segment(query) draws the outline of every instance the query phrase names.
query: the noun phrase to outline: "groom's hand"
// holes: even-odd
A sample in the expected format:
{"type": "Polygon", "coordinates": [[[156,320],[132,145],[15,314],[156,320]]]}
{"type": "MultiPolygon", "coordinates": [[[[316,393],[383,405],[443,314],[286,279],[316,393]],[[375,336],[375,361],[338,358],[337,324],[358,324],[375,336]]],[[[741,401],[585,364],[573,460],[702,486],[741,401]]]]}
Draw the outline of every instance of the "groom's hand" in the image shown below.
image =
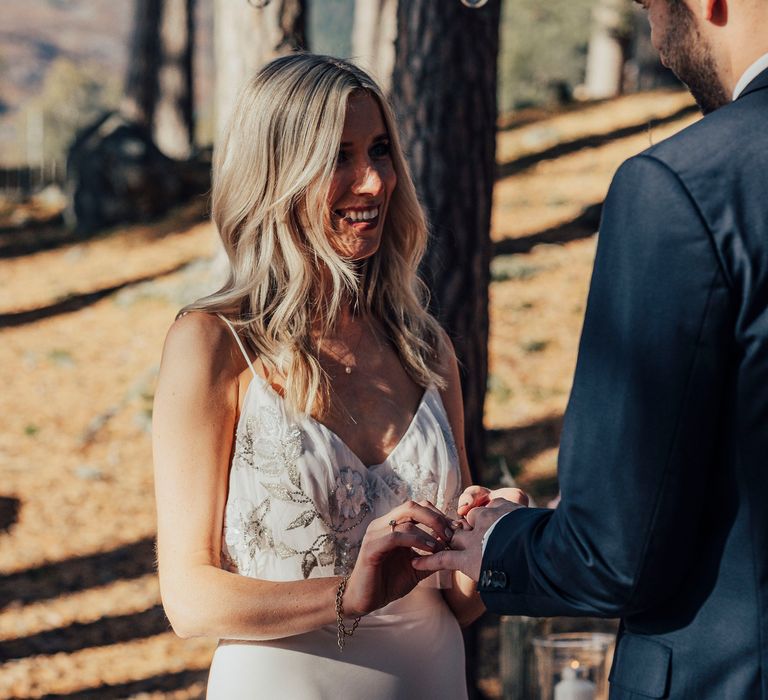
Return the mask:
{"type": "Polygon", "coordinates": [[[450,543],[450,548],[431,555],[419,557],[412,561],[412,566],[419,571],[428,571],[451,570],[460,571],[476,582],[479,580],[482,561],[482,544],[483,538],[488,529],[501,517],[512,511],[526,506],[497,497],[484,507],[474,507],[467,515],[467,528],[456,531],[450,543]]]}
{"type": "Polygon", "coordinates": [[[479,485],[471,485],[465,489],[459,498],[457,511],[460,516],[466,517],[469,512],[475,508],[485,506],[492,501],[496,499],[505,499],[526,506],[529,504],[529,499],[526,493],[519,488],[505,487],[493,490],[487,488],[479,485]]]}

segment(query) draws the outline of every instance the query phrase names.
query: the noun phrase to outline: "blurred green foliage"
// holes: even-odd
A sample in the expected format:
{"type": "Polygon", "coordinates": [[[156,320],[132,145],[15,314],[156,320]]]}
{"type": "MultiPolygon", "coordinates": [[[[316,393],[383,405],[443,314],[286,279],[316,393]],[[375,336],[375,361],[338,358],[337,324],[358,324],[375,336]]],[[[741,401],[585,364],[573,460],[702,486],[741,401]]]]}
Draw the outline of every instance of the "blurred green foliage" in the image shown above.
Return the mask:
{"type": "Polygon", "coordinates": [[[355,0],[310,0],[307,4],[307,35],[310,50],[316,53],[325,54],[347,59],[351,57],[351,36],[354,16],[355,0]]]}
{"type": "Polygon", "coordinates": [[[510,112],[518,108],[554,103],[584,80],[587,48],[591,26],[591,10],[595,0],[503,0],[502,19],[500,30],[499,83],[498,95],[500,113],[510,112]]]}
{"type": "MultiPolygon", "coordinates": [[[[583,82],[593,0],[491,0],[502,3],[502,20],[500,28],[501,49],[499,59],[499,111],[503,114],[528,106],[551,105],[569,94],[575,86],[583,82]]],[[[42,121],[44,137],[40,155],[47,161],[64,159],[67,149],[78,130],[93,120],[101,111],[116,108],[119,103],[123,77],[94,64],[79,64],[61,56],[50,63],[40,94],[25,103],[14,120],[18,137],[15,146],[17,153],[4,153],[4,160],[11,162],[25,161],[30,155],[26,150],[27,125],[42,121]]],[[[309,0],[307,22],[310,50],[349,58],[351,53],[351,36],[355,0],[309,0]]],[[[197,125],[198,134],[209,134],[210,127],[204,116],[197,125]]]]}
{"type": "MultiPolygon", "coordinates": [[[[563,92],[568,93],[584,80],[587,47],[591,24],[591,9],[596,0],[491,0],[502,3],[502,20],[500,28],[499,85],[499,109],[502,114],[521,107],[557,102],[563,92]]],[[[349,59],[351,51],[351,34],[355,0],[311,0],[308,4],[307,30],[310,50],[349,59]]],[[[459,0],[440,0],[455,2],[459,0]]]]}

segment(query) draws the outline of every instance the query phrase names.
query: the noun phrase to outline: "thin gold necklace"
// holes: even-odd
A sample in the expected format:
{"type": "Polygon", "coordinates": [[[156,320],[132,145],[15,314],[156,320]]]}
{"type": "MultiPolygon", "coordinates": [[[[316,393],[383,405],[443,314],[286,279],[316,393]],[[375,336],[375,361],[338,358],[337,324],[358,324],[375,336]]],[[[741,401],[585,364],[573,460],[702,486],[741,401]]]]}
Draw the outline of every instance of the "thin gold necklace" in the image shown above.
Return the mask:
{"type": "Polygon", "coordinates": [[[360,327],[360,332],[353,348],[348,347],[346,352],[342,355],[340,355],[333,350],[330,346],[326,346],[326,351],[330,353],[344,368],[344,372],[349,376],[353,370],[352,366],[345,361],[350,355],[354,356],[360,345],[364,331],[362,325],[360,327]]]}

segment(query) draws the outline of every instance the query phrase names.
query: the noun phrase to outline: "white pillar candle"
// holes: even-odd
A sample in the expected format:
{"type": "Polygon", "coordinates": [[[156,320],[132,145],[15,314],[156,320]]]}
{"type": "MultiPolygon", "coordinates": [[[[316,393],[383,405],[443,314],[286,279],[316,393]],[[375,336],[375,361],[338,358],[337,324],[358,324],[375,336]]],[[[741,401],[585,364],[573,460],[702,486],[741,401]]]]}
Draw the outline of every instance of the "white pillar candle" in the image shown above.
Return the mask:
{"type": "Polygon", "coordinates": [[[571,667],[566,667],[562,673],[562,680],[555,685],[554,690],[554,700],[595,700],[596,685],[587,679],[579,678],[575,668],[571,667]]]}

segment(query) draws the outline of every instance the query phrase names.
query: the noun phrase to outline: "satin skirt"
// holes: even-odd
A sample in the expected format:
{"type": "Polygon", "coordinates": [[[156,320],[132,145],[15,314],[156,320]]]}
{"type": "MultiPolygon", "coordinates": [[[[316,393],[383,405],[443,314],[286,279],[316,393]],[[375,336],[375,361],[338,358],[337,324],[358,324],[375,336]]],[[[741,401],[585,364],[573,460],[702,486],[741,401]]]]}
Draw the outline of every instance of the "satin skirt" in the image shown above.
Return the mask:
{"type": "Polygon", "coordinates": [[[344,650],[340,651],[337,646],[335,626],[329,626],[304,634],[273,641],[252,642],[221,640],[214,654],[208,682],[208,700],[273,700],[423,700],[428,697],[446,700],[467,700],[463,641],[459,625],[437,588],[419,586],[407,596],[364,618],[353,636],[347,638],[344,650]]]}

